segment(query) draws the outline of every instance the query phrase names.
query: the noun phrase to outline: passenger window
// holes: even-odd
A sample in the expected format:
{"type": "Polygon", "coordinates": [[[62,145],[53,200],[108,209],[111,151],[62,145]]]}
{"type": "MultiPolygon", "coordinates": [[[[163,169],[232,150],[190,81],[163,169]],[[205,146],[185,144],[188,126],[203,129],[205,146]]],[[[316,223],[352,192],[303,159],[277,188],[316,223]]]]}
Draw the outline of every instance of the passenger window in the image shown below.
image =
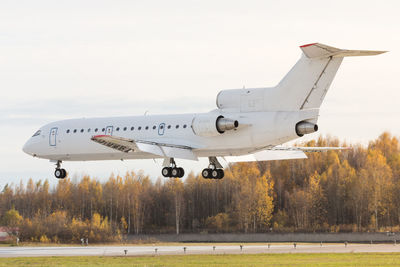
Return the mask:
{"type": "Polygon", "coordinates": [[[92,129],[88,128],[88,132],[92,131],[90,130],[92,129]]]}
{"type": "Polygon", "coordinates": [[[170,129],[171,127],[171,125],[167,125],[169,126],[166,128],[170,129]]]}
{"type": "Polygon", "coordinates": [[[105,128],[102,128],[102,132],[105,132],[105,128]]]}
{"type": "Polygon", "coordinates": [[[156,128],[156,126],[153,126],[153,130],[157,129],[156,128]]]}
{"type": "Polygon", "coordinates": [[[127,129],[127,127],[124,127],[123,130],[126,131],[127,129]]]}
{"type": "Polygon", "coordinates": [[[95,128],[95,132],[99,131],[98,130],[98,128],[95,128]]]}
{"type": "Polygon", "coordinates": [[[135,130],[134,129],[134,127],[131,127],[131,131],[135,130]]]}
{"type": "Polygon", "coordinates": [[[120,128],[118,127],[117,126],[116,131],[119,131],[120,128]]]}
{"type": "Polygon", "coordinates": [[[140,131],[142,127],[140,125],[138,128],[139,132],[140,131]]]}
{"type": "Polygon", "coordinates": [[[77,129],[73,129],[75,130],[72,132],[76,133],[77,131],[77,129]]]}
{"type": "Polygon", "coordinates": [[[150,127],[146,126],[145,129],[148,130],[149,128],[150,127]]]}
{"type": "Polygon", "coordinates": [[[164,125],[162,125],[161,124],[160,129],[164,129],[164,125]]]}
{"type": "Polygon", "coordinates": [[[79,132],[83,133],[84,131],[84,129],[80,129],[82,130],[79,132]]]}
{"type": "Polygon", "coordinates": [[[66,132],[66,133],[70,133],[70,132],[69,128],[66,132]]]}
{"type": "Polygon", "coordinates": [[[183,128],[186,128],[187,127],[186,123],[184,126],[183,124],[183,128]]]}
{"type": "Polygon", "coordinates": [[[179,125],[176,125],[176,129],[180,128],[179,127],[179,125]]]}

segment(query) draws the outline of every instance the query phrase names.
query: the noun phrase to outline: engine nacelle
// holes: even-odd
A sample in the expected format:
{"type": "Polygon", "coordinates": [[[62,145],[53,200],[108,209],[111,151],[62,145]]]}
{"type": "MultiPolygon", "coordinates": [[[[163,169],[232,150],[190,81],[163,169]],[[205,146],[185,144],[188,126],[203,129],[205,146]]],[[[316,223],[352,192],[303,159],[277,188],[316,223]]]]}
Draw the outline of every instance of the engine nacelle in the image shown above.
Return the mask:
{"type": "Polygon", "coordinates": [[[218,109],[227,109],[240,110],[240,112],[253,112],[262,111],[266,110],[264,98],[265,93],[268,88],[253,88],[251,89],[238,89],[226,90],[220,91],[217,97],[216,102],[218,109]]]}
{"type": "Polygon", "coordinates": [[[201,114],[194,117],[192,124],[192,128],[195,134],[201,136],[207,137],[220,135],[227,131],[235,129],[239,126],[239,122],[237,120],[233,120],[228,118],[223,118],[225,117],[221,115],[207,114],[201,114]]]}
{"type": "Polygon", "coordinates": [[[318,131],[318,125],[316,124],[305,121],[300,121],[302,122],[297,123],[295,128],[296,132],[297,135],[301,137],[302,136],[306,134],[314,133],[314,132],[318,131]]]}
{"type": "Polygon", "coordinates": [[[241,104],[240,106],[241,100],[242,90],[223,90],[218,93],[216,100],[217,107],[220,109],[240,109],[241,104]]]}

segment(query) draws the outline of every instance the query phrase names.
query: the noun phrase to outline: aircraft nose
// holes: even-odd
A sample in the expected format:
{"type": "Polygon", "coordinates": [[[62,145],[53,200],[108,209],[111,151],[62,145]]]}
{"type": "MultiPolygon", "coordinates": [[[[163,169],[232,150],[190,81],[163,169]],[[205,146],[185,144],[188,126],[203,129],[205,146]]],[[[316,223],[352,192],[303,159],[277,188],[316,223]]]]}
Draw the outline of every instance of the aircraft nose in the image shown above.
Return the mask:
{"type": "Polygon", "coordinates": [[[25,152],[27,154],[31,155],[35,154],[33,152],[33,145],[31,140],[29,139],[24,145],[22,149],[24,153],[25,152]]]}

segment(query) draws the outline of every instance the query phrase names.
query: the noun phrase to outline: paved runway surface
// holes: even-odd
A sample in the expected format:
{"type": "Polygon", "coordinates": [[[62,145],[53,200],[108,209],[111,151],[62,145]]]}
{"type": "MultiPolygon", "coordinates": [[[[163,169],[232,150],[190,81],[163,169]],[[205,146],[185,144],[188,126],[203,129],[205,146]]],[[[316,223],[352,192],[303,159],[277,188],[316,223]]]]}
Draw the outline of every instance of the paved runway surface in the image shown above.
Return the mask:
{"type": "Polygon", "coordinates": [[[0,248],[0,257],[25,257],[48,256],[124,256],[127,249],[127,256],[152,255],[172,255],[195,254],[237,254],[244,253],[248,254],[261,253],[346,253],[369,252],[400,252],[400,245],[388,244],[348,244],[347,247],[343,244],[310,244],[296,244],[296,249],[293,244],[272,244],[268,248],[268,244],[252,245],[248,245],[244,244],[241,250],[239,245],[231,245],[227,244],[215,245],[215,251],[213,245],[192,245],[170,246],[166,245],[160,246],[102,246],[72,247],[4,247],[0,248]],[[186,252],[184,249],[186,246],[186,252]]]}

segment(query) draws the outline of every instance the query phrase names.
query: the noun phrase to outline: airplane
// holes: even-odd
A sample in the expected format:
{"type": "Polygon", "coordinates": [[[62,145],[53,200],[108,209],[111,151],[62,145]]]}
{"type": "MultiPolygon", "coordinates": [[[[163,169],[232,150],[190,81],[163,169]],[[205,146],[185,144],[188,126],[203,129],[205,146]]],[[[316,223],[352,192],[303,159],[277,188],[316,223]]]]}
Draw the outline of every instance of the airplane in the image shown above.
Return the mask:
{"type": "Polygon", "coordinates": [[[224,171],[220,161],[222,157],[228,162],[244,162],[307,158],[304,152],[315,152],[342,149],[347,149],[340,147],[286,147],[281,145],[287,142],[317,131],[318,127],[317,123],[320,107],[344,57],[378,55],[388,51],[349,50],[337,48],[318,43],[301,45],[302,56],[282,80],[275,87],[261,88],[250,88],[223,90],[218,93],[216,100],[217,108],[207,113],[138,116],[72,119],[53,122],[43,126],[29,139],[23,147],[24,152],[34,157],[47,159],[56,164],[55,178],[64,179],[68,173],[61,166],[63,161],[146,159],[163,158],[162,176],[180,178],[184,176],[184,170],[176,164],[175,159],[198,160],[199,157],[208,157],[210,165],[201,172],[203,177],[209,179],[220,179],[224,177],[224,171]]]}

